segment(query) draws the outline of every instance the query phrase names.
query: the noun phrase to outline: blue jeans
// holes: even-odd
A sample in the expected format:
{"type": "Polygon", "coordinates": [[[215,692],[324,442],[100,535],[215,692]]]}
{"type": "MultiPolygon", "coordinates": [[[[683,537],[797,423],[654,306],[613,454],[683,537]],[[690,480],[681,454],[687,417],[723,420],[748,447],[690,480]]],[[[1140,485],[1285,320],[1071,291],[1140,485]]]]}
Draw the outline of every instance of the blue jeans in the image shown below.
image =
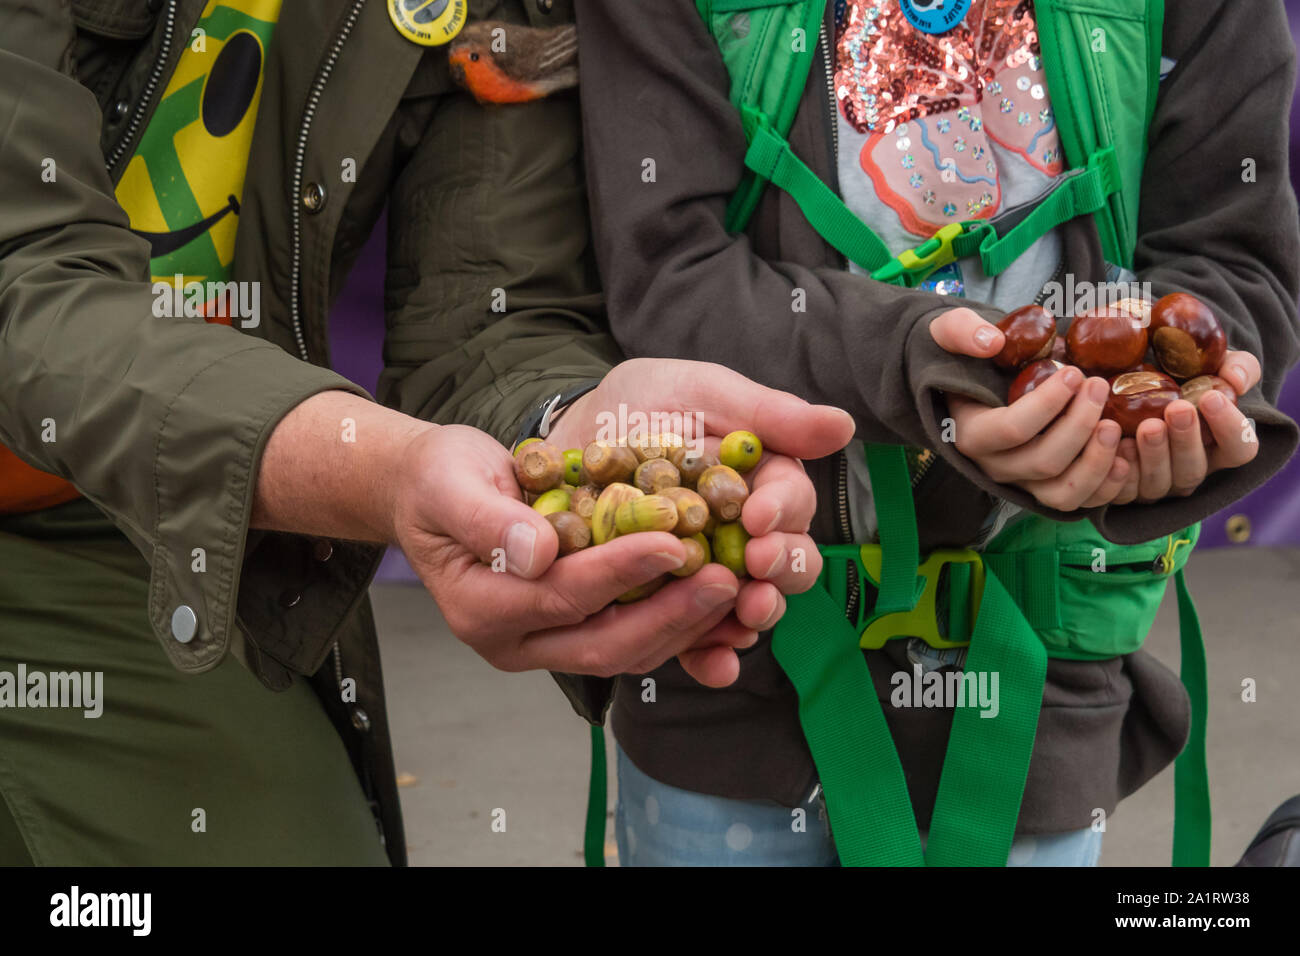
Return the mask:
{"type": "MultiPolygon", "coordinates": [[[[615,824],[620,866],[836,866],[839,860],[818,798],[800,808],[787,808],[768,803],[728,799],[679,789],[659,782],[644,774],[617,748],[618,795],[615,824]]],[[[1019,837],[1013,842],[1008,866],[1096,866],[1101,850],[1101,832],[1086,828],[1068,833],[1019,837]]]]}

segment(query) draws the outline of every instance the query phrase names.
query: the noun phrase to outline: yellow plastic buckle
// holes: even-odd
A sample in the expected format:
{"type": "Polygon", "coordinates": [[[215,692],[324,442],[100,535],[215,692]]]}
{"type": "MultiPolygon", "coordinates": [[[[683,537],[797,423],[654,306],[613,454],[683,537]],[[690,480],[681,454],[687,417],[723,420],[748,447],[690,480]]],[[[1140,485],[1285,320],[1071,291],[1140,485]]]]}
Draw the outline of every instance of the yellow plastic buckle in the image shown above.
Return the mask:
{"type": "MultiPolygon", "coordinates": [[[[984,582],[984,565],[979,552],[969,549],[937,549],[926,556],[917,573],[926,579],[923,592],[916,605],[909,611],[886,614],[869,624],[860,635],[860,647],[867,649],[880,649],[890,639],[916,636],[934,648],[952,648],[969,646],[969,641],[951,642],[939,634],[936,602],[940,573],[943,565],[960,563],[972,565],[969,593],[969,620],[973,627],[978,615],[984,582]]],[[[868,543],[861,546],[862,565],[871,580],[878,588],[882,573],[881,544],[868,543]]]]}

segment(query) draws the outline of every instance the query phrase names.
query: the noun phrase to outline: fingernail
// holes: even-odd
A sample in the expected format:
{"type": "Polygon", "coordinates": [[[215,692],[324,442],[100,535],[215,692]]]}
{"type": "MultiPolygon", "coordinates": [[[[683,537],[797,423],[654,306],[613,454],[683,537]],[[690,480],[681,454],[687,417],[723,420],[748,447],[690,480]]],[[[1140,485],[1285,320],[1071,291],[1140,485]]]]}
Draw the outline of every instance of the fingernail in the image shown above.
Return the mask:
{"type": "Polygon", "coordinates": [[[1121,429],[1118,427],[1104,427],[1099,430],[1097,437],[1101,445],[1106,448],[1115,448],[1119,443],[1121,436],[1121,429]]]}
{"type": "Polygon", "coordinates": [[[990,347],[995,341],[997,330],[991,326],[985,325],[977,329],[974,334],[974,340],[978,348],[982,350],[990,347]]]}
{"type": "Polygon", "coordinates": [[[1181,431],[1185,431],[1191,429],[1195,421],[1195,411],[1190,408],[1180,408],[1171,412],[1169,417],[1170,423],[1173,427],[1181,431]]]}
{"type": "Polygon", "coordinates": [[[1083,374],[1077,367],[1069,366],[1061,373],[1063,383],[1072,390],[1077,388],[1083,380],[1083,374]]]}
{"type": "Polygon", "coordinates": [[[782,518],[782,510],[779,506],[772,520],[762,533],[764,535],[775,531],[779,525],[782,518]]]}
{"type": "Polygon", "coordinates": [[[1087,397],[1090,402],[1100,407],[1104,406],[1109,396],[1110,386],[1104,379],[1095,379],[1089,382],[1087,390],[1087,397]]]}
{"type": "Polygon", "coordinates": [[[1216,413],[1222,410],[1226,402],[1225,397],[1216,391],[1208,391],[1201,399],[1198,406],[1208,412],[1212,413],[1216,413]]]}
{"type": "Polygon", "coordinates": [[[1164,443],[1166,437],[1164,427],[1152,430],[1145,436],[1145,443],[1150,447],[1157,447],[1164,443]]]}
{"type": "Polygon", "coordinates": [[[535,557],[534,553],[537,537],[536,529],[529,522],[515,522],[508,530],[505,542],[505,552],[507,567],[511,572],[521,576],[528,576],[531,572],[535,557]]]}
{"type": "Polygon", "coordinates": [[[1232,384],[1239,394],[1243,393],[1246,389],[1246,374],[1243,369],[1234,367],[1229,372],[1232,384]]]}
{"type": "Polygon", "coordinates": [[[783,546],[779,551],[774,561],[764,574],[759,577],[768,579],[775,575],[779,569],[783,566],[787,558],[787,554],[786,550],[783,546]]]}
{"type": "Polygon", "coordinates": [[[695,593],[695,600],[698,606],[705,610],[713,610],[735,599],[737,592],[736,588],[723,584],[709,584],[695,593]]]}
{"type": "Polygon", "coordinates": [[[641,558],[641,567],[645,573],[653,575],[667,573],[682,567],[684,563],[683,559],[675,555],[665,552],[654,552],[641,558]]]}

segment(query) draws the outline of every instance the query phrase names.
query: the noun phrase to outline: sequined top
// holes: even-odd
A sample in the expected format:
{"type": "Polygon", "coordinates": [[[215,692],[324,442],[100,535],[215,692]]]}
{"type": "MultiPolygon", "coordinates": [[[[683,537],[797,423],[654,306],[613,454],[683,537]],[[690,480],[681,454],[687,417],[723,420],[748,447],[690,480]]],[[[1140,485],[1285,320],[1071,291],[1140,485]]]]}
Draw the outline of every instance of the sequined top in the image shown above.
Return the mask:
{"type": "Polygon", "coordinates": [[[907,232],[926,238],[951,221],[992,217],[1004,204],[1003,188],[991,142],[1017,155],[1050,179],[1064,171],[1061,150],[1047,94],[1031,0],[975,0],[963,21],[950,32],[938,36],[920,32],[904,17],[897,0],[848,0],[837,5],[838,22],[835,55],[835,90],[840,112],[850,127],[867,136],[858,160],[882,200],[895,210],[907,232]]]}

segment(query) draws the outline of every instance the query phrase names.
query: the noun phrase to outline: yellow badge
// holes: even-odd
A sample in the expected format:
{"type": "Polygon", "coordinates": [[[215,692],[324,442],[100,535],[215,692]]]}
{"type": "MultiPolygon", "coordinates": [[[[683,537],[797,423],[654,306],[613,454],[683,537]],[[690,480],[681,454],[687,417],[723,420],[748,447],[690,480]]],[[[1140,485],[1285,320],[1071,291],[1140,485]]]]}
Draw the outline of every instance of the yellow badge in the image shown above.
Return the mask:
{"type": "Polygon", "coordinates": [[[466,22],[468,10],[468,0],[386,0],[389,16],[397,30],[408,39],[415,43],[426,46],[436,46],[446,44],[458,34],[466,22]]]}

